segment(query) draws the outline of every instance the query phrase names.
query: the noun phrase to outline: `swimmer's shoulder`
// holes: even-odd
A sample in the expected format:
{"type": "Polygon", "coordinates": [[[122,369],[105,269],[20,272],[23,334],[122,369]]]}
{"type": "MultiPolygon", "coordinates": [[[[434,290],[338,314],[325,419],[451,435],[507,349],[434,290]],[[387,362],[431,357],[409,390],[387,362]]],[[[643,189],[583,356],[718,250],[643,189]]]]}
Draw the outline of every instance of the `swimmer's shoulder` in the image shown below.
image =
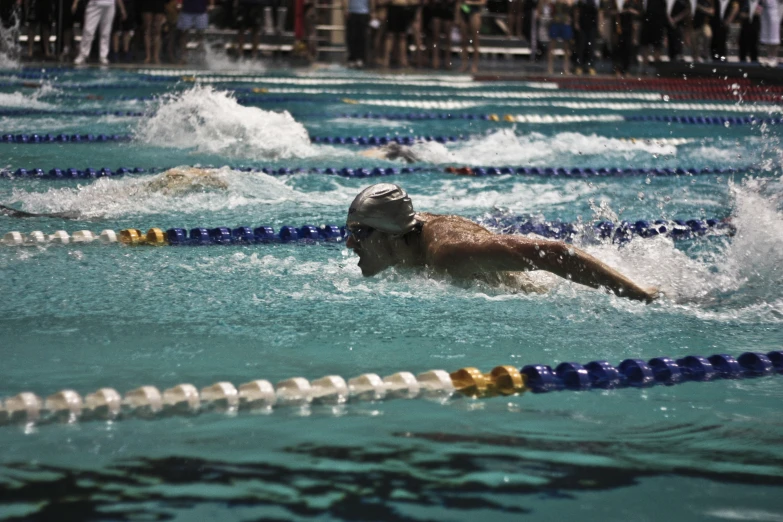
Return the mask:
{"type": "Polygon", "coordinates": [[[417,213],[416,218],[422,225],[422,232],[425,237],[436,237],[440,240],[447,239],[463,239],[466,234],[473,236],[476,235],[492,235],[492,233],[483,227],[468,219],[460,216],[425,213],[417,213]]]}

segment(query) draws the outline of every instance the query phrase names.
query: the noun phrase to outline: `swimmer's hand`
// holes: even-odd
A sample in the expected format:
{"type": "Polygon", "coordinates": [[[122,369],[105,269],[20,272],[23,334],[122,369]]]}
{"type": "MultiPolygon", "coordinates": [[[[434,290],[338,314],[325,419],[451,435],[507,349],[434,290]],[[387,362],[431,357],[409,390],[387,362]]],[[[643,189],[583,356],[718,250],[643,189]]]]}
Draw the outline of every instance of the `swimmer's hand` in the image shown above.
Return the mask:
{"type": "Polygon", "coordinates": [[[647,305],[658,299],[664,295],[657,287],[648,287],[644,289],[647,296],[644,300],[647,305]]]}

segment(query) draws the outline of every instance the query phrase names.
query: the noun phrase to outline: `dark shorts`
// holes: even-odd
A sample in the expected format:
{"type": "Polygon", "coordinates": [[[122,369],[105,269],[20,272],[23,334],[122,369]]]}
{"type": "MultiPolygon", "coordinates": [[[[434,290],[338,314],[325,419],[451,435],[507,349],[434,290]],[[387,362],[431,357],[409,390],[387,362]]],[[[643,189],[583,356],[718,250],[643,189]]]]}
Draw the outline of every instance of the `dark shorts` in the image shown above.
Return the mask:
{"type": "Polygon", "coordinates": [[[54,20],[54,9],[52,3],[48,0],[35,0],[28,11],[29,21],[35,24],[51,24],[54,20]]]}
{"type": "Polygon", "coordinates": [[[657,49],[663,46],[665,30],[668,26],[668,22],[665,20],[650,20],[643,23],[641,38],[641,44],[644,45],[650,46],[657,49]]]}
{"type": "Polygon", "coordinates": [[[550,40],[562,40],[567,41],[572,39],[573,35],[572,27],[568,24],[556,23],[550,23],[549,34],[550,40]]]}
{"type": "Polygon", "coordinates": [[[480,13],[482,8],[480,5],[468,4],[461,4],[459,11],[461,16],[463,20],[468,25],[471,17],[476,13],[480,13]]]}
{"type": "Polygon", "coordinates": [[[434,10],[433,15],[434,18],[449,21],[454,21],[455,6],[455,2],[443,2],[434,6],[434,10]]]}
{"type": "Polygon", "coordinates": [[[387,12],[387,32],[392,33],[406,33],[414,19],[416,10],[416,7],[412,6],[389,5],[387,12]]]}
{"type": "Polygon", "coordinates": [[[265,5],[257,4],[250,4],[247,3],[239,5],[238,14],[239,20],[238,27],[241,29],[256,29],[260,28],[263,22],[264,10],[265,5]]]}
{"type": "Polygon", "coordinates": [[[164,14],[165,10],[165,0],[139,0],[138,4],[139,12],[143,14],[144,13],[164,14]]]}
{"type": "Polygon", "coordinates": [[[136,27],[136,21],[135,2],[132,0],[123,0],[127,15],[126,19],[123,22],[119,8],[115,9],[115,16],[112,25],[112,32],[127,32],[134,31],[136,27]]]}

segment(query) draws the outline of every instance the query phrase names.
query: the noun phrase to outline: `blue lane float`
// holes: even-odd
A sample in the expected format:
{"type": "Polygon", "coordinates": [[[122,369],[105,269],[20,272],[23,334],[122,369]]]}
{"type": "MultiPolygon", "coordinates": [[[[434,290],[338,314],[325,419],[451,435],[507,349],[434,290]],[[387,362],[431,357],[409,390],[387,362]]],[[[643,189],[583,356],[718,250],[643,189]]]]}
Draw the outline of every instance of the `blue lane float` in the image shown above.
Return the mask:
{"type": "MultiPolygon", "coordinates": [[[[420,173],[442,173],[480,177],[510,175],[542,177],[559,177],[573,179],[585,178],[650,177],[667,177],[709,175],[730,175],[757,172],[751,166],[724,168],[701,167],[651,168],[642,167],[608,168],[552,167],[453,167],[329,167],[323,168],[291,167],[267,167],[227,166],[232,170],[243,172],[262,172],[269,175],[278,176],[301,174],[315,174],[330,175],[351,178],[369,178],[420,173]],[[471,171],[465,175],[463,171],[471,171]]],[[[105,166],[76,169],[71,167],[46,169],[36,167],[30,168],[0,169],[0,177],[37,177],[51,179],[88,178],[90,171],[98,172],[103,176],[155,173],[167,170],[173,167],[120,167],[113,170],[105,166]]],[[[38,139],[63,142],[71,139],[73,135],[48,135],[38,139]]],[[[201,166],[201,168],[222,168],[211,166],[201,166]]],[[[94,141],[99,141],[104,138],[95,137],[94,141]]],[[[84,139],[80,135],[79,140],[84,141],[89,138],[84,139]]]]}
{"type": "Polygon", "coordinates": [[[45,134],[0,134],[0,143],[29,144],[58,143],[95,143],[126,142],[131,141],[132,136],[115,134],[110,135],[102,134],[55,134],[47,133],[45,134]]]}
{"type": "Polygon", "coordinates": [[[776,373],[783,373],[783,351],[772,351],[765,354],[757,352],[745,352],[736,359],[730,355],[718,354],[706,358],[701,356],[688,356],[675,360],[668,357],[657,357],[647,361],[640,359],[626,359],[615,367],[606,361],[593,361],[583,365],[572,362],[561,363],[554,371],[549,365],[526,365],[520,371],[525,377],[525,385],[536,394],[564,390],[583,391],[593,389],[606,389],[632,387],[647,387],[655,385],[673,385],[688,382],[702,382],[718,379],[733,379],[759,377],[776,373]]]}

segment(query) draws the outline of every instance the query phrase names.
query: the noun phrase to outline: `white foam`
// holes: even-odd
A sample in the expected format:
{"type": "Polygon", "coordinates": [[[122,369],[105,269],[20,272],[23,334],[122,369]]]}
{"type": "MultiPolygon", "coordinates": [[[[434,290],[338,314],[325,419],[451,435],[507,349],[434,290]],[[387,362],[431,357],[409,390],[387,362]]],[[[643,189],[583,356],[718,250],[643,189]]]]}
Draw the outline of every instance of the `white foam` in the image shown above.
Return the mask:
{"type": "Polygon", "coordinates": [[[28,94],[19,91],[11,93],[0,93],[0,107],[15,108],[41,109],[46,110],[55,109],[56,107],[48,103],[40,101],[38,98],[40,95],[38,91],[28,94]]]}
{"type": "Polygon", "coordinates": [[[503,129],[480,138],[447,146],[432,142],[414,145],[414,151],[426,162],[439,164],[504,165],[559,166],[578,156],[583,159],[592,156],[599,156],[606,159],[606,165],[619,161],[638,161],[648,159],[652,156],[676,155],[677,146],[646,141],[630,141],[604,137],[594,134],[586,135],[574,132],[565,132],[550,136],[534,133],[517,136],[512,129],[503,129]]]}
{"type": "Polygon", "coordinates": [[[136,132],[136,137],[147,144],[180,148],[257,160],[270,159],[303,158],[316,155],[318,149],[312,146],[306,129],[287,112],[273,112],[254,107],[240,106],[232,95],[227,92],[197,85],[191,89],[177,94],[167,95],[159,100],[152,116],[139,122],[136,132]]]}
{"type": "Polygon", "coordinates": [[[196,185],[192,191],[187,187],[170,190],[153,190],[149,187],[165,175],[116,178],[101,178],[87,185],[63,188],[52,188],[44,192],[31,192],[15,189],[10,200],[21,203],[24,209],[34,212],[76,211],[86,218],[99,217],[136,216],[177,213],[194,214],[246,207],[257,208],[294,203],[301,209],[338,205],[345,209],[355,195],[353,190],[307,192],[294,189],[287,184],[290,178],[285,179],[264,174],[233,171],[226,167],[210,170],[211,174],[226,185],[226,189],[200,190],[196,185]]]}
{"type": "Polygon", "coordinates": [[[256,60],[234,60],[228,57],[224,51],[222,52],[209,45],[204,45],[205,52],[204,59],[206,67],[209,71],[233,74],[266,73],[266,67],[263,62],[256,60]]]}

